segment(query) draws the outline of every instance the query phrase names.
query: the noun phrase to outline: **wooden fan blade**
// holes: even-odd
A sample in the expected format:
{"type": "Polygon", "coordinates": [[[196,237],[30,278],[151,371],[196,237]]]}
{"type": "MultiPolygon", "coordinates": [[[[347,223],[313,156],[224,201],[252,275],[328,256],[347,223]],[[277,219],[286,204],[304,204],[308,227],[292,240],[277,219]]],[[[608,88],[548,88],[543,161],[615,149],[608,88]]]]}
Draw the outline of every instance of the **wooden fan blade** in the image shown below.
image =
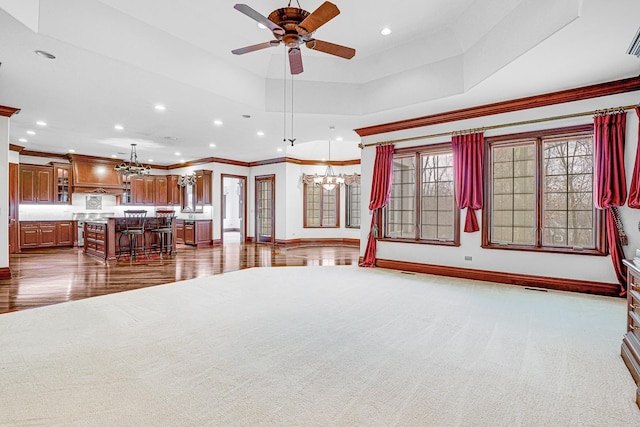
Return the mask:
{"type": "Polygon", "coordinates": [[[284,36],[285,30],[261,14],[245,4],[235,4],[233,8],[244,14],[267,27],[276,35],[284,36]]]}
{"type": "Polygon", "coordinates": [[[300,49],[296,47],[297,48],[290,48],[288,52],[289,62],[290,66],[291,74],[295,75],[303,72],[302,56],[301,55],[300,49]]]}
{"type": "Polygon", "coordinates": [[[238,55],[240,55],[259,50],[267,48],[272,47],[278,46],[280,42],[276,40],[266,42],[262,43],[241,48],[233,50],[232,53],[238,55]]]}
{"type": "Polygon", "coordinates": [[[306,42],[306,46],[310,49],[319,51],[347,59],[351,59],[356,53],[355,49],[343,46],[320,40],[312,39],[306,42]]]}
{"type": "Polygon", "coordinates": [[[317,9],[304,19],[301,23],[296,26],[297,31],[302,37],[312,33],[339,14],[340,12],[336,5],[327,1],[320,5],[317,9]]]}

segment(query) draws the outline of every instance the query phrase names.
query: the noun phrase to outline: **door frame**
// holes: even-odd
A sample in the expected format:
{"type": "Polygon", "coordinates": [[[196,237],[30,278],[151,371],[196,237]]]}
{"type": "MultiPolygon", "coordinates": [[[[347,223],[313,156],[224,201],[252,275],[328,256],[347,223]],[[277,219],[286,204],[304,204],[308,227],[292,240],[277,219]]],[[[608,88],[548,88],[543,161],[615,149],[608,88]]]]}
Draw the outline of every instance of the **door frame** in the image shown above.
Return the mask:
{"type": "Polygon", "coordinates": [[[242,187],[243,189],[240,195],[243,207],[241,212],[242,218],[242,238],[240,243],[245,243],[247,240],[247,202],[247,181],[248,177],[246,176],[230,174],[221,174],[220,187],[220,238],[221,244],[224,245],[224,215],[225,213],[223,209],[226,207],[224,201],[224,184],[225,178],[240,180],[243,184],[242,187]]]}
{"type": "Polygon", "coordinates": [[[254,217],[255,223],[254,230],[255,234],[254,241],[256,243],[266,243],[275,244],[275,235],[276,213],[275,207],[276,191],[276,174],[270,174],[268,175],[263,175],[255,176],[254,190],[255,196],[254,207],[255,213],[254,217]],[[267,181],[271,183],[272,188],[271,195],[272,193],[271,204],[271,235],[269,240],[263,242],[259,241],[259,229],[258,225],[259,209],[259,187],[258,183],[261,181],[267,181]]]}

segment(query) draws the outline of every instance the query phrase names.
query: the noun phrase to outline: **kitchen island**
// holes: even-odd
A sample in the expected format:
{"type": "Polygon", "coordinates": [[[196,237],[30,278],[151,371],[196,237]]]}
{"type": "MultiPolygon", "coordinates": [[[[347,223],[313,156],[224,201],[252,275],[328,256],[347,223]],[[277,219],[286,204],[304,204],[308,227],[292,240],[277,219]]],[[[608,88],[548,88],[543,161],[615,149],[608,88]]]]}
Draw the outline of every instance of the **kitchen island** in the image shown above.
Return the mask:
{"type": "MultiPolygon", "coordinates": [[[[105,261],[128,258],[128,238],[124,237],[120,240],[121,232],[126,229],[124,217],[112,217],[102,220],[90,220],[85,222],[84,229],[84,253],[94,256],[105,261]],[[120,243],[127,247],[120,249],[120,243]]],[[[145,227],[144,250],[147,255],[160,254],[160,242],[159,235],[151,231],[161,225],[165,218],[161,217],[147,217],[145,223],[145,227]]],[[[171,251],[175,251],[176,221],[172,222],[172,231],[174,238],[170,241],[171,251]]],[[[138,257],[144,257],[140,253],[138,257]]]]}

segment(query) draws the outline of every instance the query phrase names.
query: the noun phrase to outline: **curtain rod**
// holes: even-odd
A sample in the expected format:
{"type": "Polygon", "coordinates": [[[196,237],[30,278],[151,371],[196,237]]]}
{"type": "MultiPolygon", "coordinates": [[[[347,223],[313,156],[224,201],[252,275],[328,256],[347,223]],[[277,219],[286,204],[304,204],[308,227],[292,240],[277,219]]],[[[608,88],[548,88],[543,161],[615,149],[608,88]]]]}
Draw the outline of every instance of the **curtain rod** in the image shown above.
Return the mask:
{"type": "MultiPolygon", "coordinates": [[[[539,123],[551,121],[599,114],[611,112],[631,110],[637,108],[638,104],[630,105],[607,109],[602,109],[570,114],[530,120],[493,125],[477,128],[469,129],[472,131],[483,131],[515,126],[539,123]]],[[[401,143],[444,136],[450,136],[456,134],[466,133],[469,131],[450,131],[441,133],[391,140],[365,144],[359,144],[359,148],[363,149],[368,147],[391,144],[401,143]]]]}

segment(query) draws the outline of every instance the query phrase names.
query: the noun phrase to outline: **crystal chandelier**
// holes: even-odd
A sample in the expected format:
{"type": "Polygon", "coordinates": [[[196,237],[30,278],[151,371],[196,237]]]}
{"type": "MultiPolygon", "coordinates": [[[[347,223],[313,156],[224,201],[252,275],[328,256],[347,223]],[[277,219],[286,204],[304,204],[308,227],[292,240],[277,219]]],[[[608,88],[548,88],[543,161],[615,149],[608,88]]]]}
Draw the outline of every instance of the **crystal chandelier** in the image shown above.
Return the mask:
{"type": "Polygon", "coordinates": [[[336,174],[333,169],[330,163],[331,158],[330,155],[331,146],[331,142],[329,139],[329,155],[327,168],[324,175],[318,176],[317,173],[314,177],[314,181],[317,185],[321,185],[325,190],[329,191],[333,190],[336,186],[344,183],[344,178],[342,174],[336,174]]]}
{"type": "Polygon", "coordinates": [[[181,187],[192,186],[196,184],[197,178],[196,174],[189,174],[187,175],[183,175],[178,178],[178,185],[181,187]]]}
{"type": "Polygon", "coordinates": [[[114,166],[115,171],[119,174],[126,176],[138,176],[149,175],[151,171],[151,167],[142,165],[138,162],[136,150],[135,148],[137,144],[131,144],[131,151],[130,158],[129,162],[123,162],[114,166]]]}

